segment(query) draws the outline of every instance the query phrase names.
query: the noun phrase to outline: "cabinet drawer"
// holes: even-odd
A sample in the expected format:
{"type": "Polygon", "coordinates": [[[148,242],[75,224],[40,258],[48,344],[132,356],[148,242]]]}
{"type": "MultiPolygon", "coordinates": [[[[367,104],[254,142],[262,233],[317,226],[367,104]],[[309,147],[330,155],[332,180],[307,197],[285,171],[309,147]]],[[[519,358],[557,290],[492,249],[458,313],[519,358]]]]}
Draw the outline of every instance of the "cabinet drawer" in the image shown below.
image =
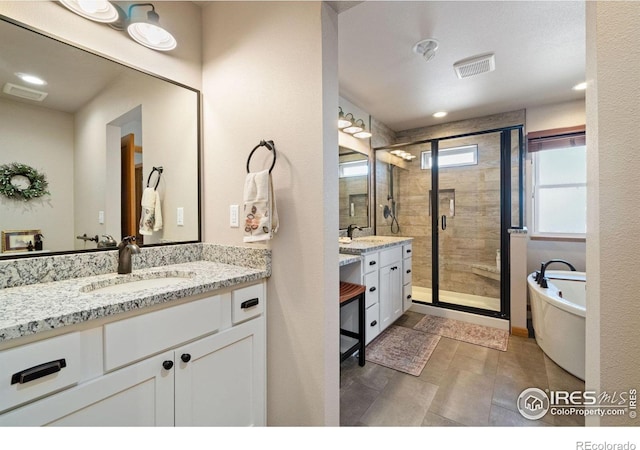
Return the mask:
{"type": "Polygon", "coordinates": [[[378,336],[380,332],[379,317],[379,304],[375,304],[370,307],[366,309],[366,314],[365,340],[366,344],[370,343],[374,338],[378,336]]]}
{"type": "Polygon", "coordinates": [[[262,284],[258,284],[234,290],[232,294],[232,321],[234,325],[262,314],[264,310],[264,289],[262,284]]]}
{"type": "Polygon", "coordinates": [[[220,296],[214,296],[164,309],[104,325],[104,345],[105,371],[109,371],[196,338],[213,332],[219,329],[221,322],[221,315],[220,296]]]}
{"type": "Polygon", "coordinates": [[[412,282],[412,260],[410,259],[404,259],[403,262],[403,284],[408,284],[412,282]]]}
{"type": "Polygon", "coordinates": [[[366,287],[365,296],[365,308],[368,308],[374,304],[378,303],[379,293],[378,272],[377,271],[365,274],[365,283],[366,287]]]}
{"type": "Polygon", "coordinates": [[[80,333],[75,332],[7,350],[0,353],[1,382],[0,387],[0,412],[7,409],[70,386],[80,381],[81,373],[81,348],[80,333]]]}
{"type": "Polygon", "coordinates": [[[403,245],[403,249],[402,254],[403,252],[403,258],[410,258],[412,255],[412,244],[410,243],[408,244],[403,245]]]}
{"type": "Polygon", "coordinates": [[[407,284],[403,286],[403,301],[404,305],[403,310],[406,311],[412,306],[412,284],[407,284]]]}
{"type": "Polygon", "coordinates": [[[379,261],[379,254],[377,251],[372,253],[363,255],[364,266],[363,270],[366,274],[375,270],[377,271],[380,266],[379,261]]]}
{"type": "Polygon", "coordinates": [[[402,247],[398,245],[394,247],[380,251],[380,266],[383,267],[393,263],[398,263],[402,261],[402,247]]]}

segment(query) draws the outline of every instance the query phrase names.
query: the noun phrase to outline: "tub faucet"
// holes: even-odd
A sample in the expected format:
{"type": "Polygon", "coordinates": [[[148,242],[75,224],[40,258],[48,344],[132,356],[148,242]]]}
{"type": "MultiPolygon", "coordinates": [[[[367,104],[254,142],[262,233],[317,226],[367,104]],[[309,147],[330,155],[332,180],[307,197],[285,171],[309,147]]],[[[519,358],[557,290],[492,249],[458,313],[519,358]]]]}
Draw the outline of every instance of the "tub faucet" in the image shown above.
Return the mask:
{"type": "Polygon", "coordinates": [[[132,271],[132,266],[131,255],[140,253],[140,249],[134,242],[136,238],[133,236],[125,236],[118,246],[119,255],[118,256],[118,274],[130,274],[132,271]]]}
{"type": "Polygon", "coordinates": [[[548,261],[541,264],[541,268],[539,273],[536,279],[537,283],[543,288],[548,288],[547,278],[545,278],[545,273],[548,266],[553,263],[562,263],[568,266],[571,271],[576,271],[576,268],[570,263],[564,260],[558,259],[553,259],[548,261]]]}
{"type": "Polygon", "coordinates": [[[356,229],[361,231],[363,229],[360,227],[356,226],[356,224],[350,224],[347,229],[347,235],[350,239],[351,238],[353,237],[353,233],[356,229]]]}

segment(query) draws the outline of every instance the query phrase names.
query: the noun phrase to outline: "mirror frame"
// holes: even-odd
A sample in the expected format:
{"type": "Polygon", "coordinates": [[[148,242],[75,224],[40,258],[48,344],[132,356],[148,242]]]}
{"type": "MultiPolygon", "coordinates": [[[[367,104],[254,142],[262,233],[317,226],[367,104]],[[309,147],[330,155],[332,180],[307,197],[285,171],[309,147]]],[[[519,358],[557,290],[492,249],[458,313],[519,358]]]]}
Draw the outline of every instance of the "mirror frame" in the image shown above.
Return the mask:
{"type": "MultiPolygon", "coordinates": [[[[367,228],[375,232],[376,224],[376,219],[375,215],[376,211],[375,205],[376,203],[375,199],[376,173],[376,168],[375,159],[370,151],[369,155],[352,148],[340,144],[338,149],[340,158],[340,147],[362,155],[367,159],[369,169],[368,170],[367,184],[368,186],[368,210],[369,222],[367,228]]],[[[347,228],[341,228],[339,223],[339,232],[344,231],[346,232],[347,228]]]]}
{"type": "MultiPolygon", "coordinates": [[[[53,35],[4,15],[0,14],[0,21],[6,22],[60,43],[135,71],[188,90],[196,94],[197,146],[196,152],[197,176],[197,206],[198,236],[196,240],[148,244],[141,246],[142,249],[147,248],[198,243],[202,243],[202,169],[202,95],[201,91],[192,87],[146,70],[141,69],[109,56],[100,53],[82,46],[77,43],[65,40],[53,35]]],[[[114,247],[109,248],[102,248],[75,250],[52,251],[45,253],[32,254],[28,252],[4,254],[0,253],[0,261],[29,258],[40,258],[60,255],[81,254],[95,252],[114,251],[114,247]]]]}

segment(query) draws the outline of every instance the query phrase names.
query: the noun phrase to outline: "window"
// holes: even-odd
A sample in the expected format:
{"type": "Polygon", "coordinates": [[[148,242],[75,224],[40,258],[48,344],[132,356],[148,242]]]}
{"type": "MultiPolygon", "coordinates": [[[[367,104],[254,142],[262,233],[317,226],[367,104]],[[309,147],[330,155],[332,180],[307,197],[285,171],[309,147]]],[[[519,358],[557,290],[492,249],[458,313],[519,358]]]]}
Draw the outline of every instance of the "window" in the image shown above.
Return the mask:
{"type": "Polygon", "coordinates": [[[533,169],[533,221],[533,234],[545,236],[568,236],[583,237],[586,232],[586,151],[584,127],[578,127],[579,131],[553,130],[536,133],[537,137],[531,132],[528,137],[529,151],[532,155],[533,169]]]}
{"type": "MultiPolygon", "coordinates": [[[[444,149],[439,149],[438,154],[438,164],[439,168],[460,166],[477,165],[478,163],[477,154],[477,145],[466,146],[444,149]]],[[[421,157],[421,169],[426,170],[431,169],[432,165],[431,151],[423,151],[421,157]]]]}
{"type": "Polygon", "coordinates": [[[357,161],[344,162],[339,164],[339,178],[353,177],[364,176],[368,175],[368,160],[359,160],[357,161]]]}

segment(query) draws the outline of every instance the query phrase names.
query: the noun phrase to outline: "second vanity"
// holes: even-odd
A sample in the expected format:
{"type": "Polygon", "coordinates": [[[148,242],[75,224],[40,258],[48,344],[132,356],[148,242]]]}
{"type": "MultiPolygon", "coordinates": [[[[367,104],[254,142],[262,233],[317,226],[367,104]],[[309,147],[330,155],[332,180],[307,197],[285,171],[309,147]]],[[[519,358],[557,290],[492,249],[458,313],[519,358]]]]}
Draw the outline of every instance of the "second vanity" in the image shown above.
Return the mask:
{"type": "MultiPolygon", "coordinates": [[[[355,238],[349,243],[340,243],[340,280],[358,284],[366,285],[365,298],[366,317],[365,344],[369,343],[385,329],[394,322],[411,306],[412,266],[412,238],[389,236],[369,236],[355,238]]],[[[357,312],[354,307],[349,310],[345,308],[341,316],[341,327],[352,330],[357,329],[357,312]]]]}
{"type": "Polygon", "coordinates": [[[148,250],[151,267],[139,269],[128,275],[108,273],[9,287],[28,265],[0,263],[3,287],[0,291],[0,424],[4,426],[245,426],[266,424],[266,279],[270,274],[270,251],[199,244],[175,246],[189,254],[183,258],[166,255],[172,247],[148,250]]]}

